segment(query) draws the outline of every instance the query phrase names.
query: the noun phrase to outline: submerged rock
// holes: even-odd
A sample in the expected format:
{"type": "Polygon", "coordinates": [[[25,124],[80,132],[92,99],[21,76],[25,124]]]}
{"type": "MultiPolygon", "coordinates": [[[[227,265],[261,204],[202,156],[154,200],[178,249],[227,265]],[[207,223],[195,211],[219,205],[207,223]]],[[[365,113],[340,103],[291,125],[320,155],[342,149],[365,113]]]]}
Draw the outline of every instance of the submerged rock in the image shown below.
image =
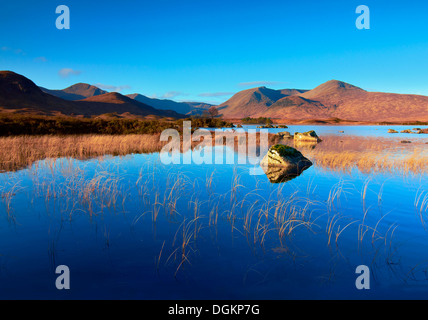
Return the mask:
{"type": "Polygon", "coordinates": [[[312,165],[311,161],[303,156],[301,152],[291,147],[286,146],[284,145],[278,144],[270,148],[268,152],[262,160],[260,164],[267,175],[270,181],[278,181],[290,179],[301,174],[301,173],[312,165]]]}
{"type": "Polygon", "coordinates": [[[310,131],[303,133],[296,132],[294,136],[294,140],[297,141],[303,141],[316,142],[320,142],[322,141],[312,129],[311,131],[310,131]]]}

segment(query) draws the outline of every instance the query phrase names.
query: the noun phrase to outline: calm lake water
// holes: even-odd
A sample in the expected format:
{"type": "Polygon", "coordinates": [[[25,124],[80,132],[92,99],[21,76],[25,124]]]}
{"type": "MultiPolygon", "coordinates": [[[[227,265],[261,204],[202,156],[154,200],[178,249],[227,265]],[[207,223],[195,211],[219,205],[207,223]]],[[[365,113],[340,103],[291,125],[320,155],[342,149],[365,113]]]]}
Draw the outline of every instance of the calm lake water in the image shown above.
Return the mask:
{"type": "MultiPolygon", "coordinates": [[[[259,169],[251,165],[163,165],[156,153],[118,157],[108,156],[91,160],[51,159],[38,162],[23,170],[0,174],[0,299],[237,299],[428,299],[428,174],[391,171],[370,173],[354,168],[345,171],[314,165],[295,178],[285,183],[271,183],[265,174],[251,175],[259,169]],[[370,290],[357,290],[355,284],[358,275],[354,272],[359,264],[370,267],[370,290]],[[64,264],[70,268],[70,290],[57,290],[55,268],[64,264]]],[[[393,139],[387,129],[404,130],[415,126],[289,126],[289,129],[274,129],[270,132],[284,131],[299,132],[315,129],[319,135],[393,139]]],[[[427,150],[428,135],[398,134],[391,150],[400,155],[415,152],[414,145],[404,147],[398,142],[402,138],[416,142],[423,152],[427,150]]]]}

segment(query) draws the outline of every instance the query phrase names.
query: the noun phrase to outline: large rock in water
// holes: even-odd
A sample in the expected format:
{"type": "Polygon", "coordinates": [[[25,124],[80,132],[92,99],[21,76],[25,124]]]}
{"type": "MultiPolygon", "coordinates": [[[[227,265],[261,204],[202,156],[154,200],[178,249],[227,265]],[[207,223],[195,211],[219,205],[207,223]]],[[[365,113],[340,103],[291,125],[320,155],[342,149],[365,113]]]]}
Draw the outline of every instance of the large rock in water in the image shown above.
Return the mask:
{"type": "Polygon", "coordinates": [[[321,142],[322,141],[312,129],[311,131],[310,131],[303,133],[296,132],[294,135],[294,140],[297,141],[317,142],[321,142]]]}
{"type": "Polygon", "coordinates": [[[262,160],[260,164],[271,182],[281,182],[289,180],[294,177],[300,175],[301,173],[312,165],[311,161],[303,156],[301,152],[291,147],[286,146],[284,145],[278,144],[270,148],[268,152],[262,160]]]}

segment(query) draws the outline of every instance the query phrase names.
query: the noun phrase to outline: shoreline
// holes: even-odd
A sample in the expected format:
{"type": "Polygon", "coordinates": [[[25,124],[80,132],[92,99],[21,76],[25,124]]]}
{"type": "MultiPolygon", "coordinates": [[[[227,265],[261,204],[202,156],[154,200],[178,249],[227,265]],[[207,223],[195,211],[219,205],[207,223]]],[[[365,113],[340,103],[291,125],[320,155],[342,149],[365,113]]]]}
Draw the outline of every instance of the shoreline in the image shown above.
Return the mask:
{"type": "MultiPolygon", "coordinates": [[[[378,126],[401,125],[428,126],[428,121],[360,121],[337,119],[310,119],[306,120],[292,119],[271,119],[273,124],[298,125],[337,125],[362,126],[367,125],[378,126]]],[[[235,124],[248,124],[242,122],[242,119],[230,119],[224,118],[225,121],[231,122],[235,124]]],[[[250,125],[263,125],[263,123],[251,123],[250,125]]]]}

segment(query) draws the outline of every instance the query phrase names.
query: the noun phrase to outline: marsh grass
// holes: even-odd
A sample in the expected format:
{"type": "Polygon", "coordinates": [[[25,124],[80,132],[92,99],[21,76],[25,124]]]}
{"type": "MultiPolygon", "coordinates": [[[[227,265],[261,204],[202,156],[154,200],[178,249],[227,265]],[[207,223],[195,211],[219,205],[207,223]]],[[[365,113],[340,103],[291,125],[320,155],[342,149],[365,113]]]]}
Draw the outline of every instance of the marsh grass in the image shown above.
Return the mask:
{"type": "MultiPolygon", "coordinates": [[[[323,141],[312,148],[296,147],[308,158],[314,162],[316,166],[326,169],[341,172],[350,172],[356,168],[363,173],[399,173],[404,175],[409,174],[424,174],[428,173],[428,150],[427,146],[423,140],[414,141],[409,146],[403,147],[399,139],[349,137],[327,136],[322,136],[323,141]]],[[[293,146],[293,142],[285,140],[284,143],[293,146]]]]}
{"type": "MultiPolygon", "coordinates": [[[[0,171],[12,171],[27,167],[36,161],[45,159],[67,157],[78,159],[86,159],[108,155],[116,156],[137,153],[148,153],[159,152],[166,143],[160,141],[160,134],[130,134],[128,135],[74,135],[62,136],[56,135],[0,137],[0,171]]],[[[391,172],[422,174],[428,172],[428,149],[423,141],[415,141],[411,145],[403,147],[397,139],[324,136],[322,142],[312,148],[295,147],[318,166],[327,169],[336,171],[349,172],[356,168],[364,173],[391,172]]],[[[248,133],[240,134],[226,131],[221,141],[212,135],[212,145],[226,144],[225,139],[230,136],[234,138],[234,152],[241,152],[238,147],[238,140],[245,138],[248,146],[248,133]]],[[[269,134],[268,140],[270,146],[279,143],[294,147],[293,141],[281,140],[277,135],[269,134]]],[[[193,141],[190,148],[200,148],[200,141],[193,141]]],[[[260,135],[256,134],[256,146],[260,145],[260,135]]],[[[186,152],[181,135],[182,151],[186,152]]]]}
{"type": "Polygon", "coordinates": [[[8,219],[11,222],[15,222],[15,217],[13,213],[13,211],[12,202],[17,193],[18,193],[24,189],[21,185],[21,181],[12,182],[8,181],[1,185],[0,186],[0,194],[1,200],[4,204],[8,219]]]}
{"type": "Polygon", "coordinates": [[[156,152],[160,150],[165,143],[160,142],[160,134],[152,135],[146,134],[144,135],[82,135],[60,136],[28,136],[0,137],[0,171],[13,171],[31,165],[36,161],[51,158],[71,157],[77,159],[85,159],[107,155],[125,155],[135,153],[147,153],[156,152]]]}
{"type": "Polygon", "coordinates": [[[428,212],[428,192],[422,189],[418,189],[416,194],[415,196],[414,205],[416,212],[419,217],[422,224],[425,228],[426,213],[428,212]]]}

